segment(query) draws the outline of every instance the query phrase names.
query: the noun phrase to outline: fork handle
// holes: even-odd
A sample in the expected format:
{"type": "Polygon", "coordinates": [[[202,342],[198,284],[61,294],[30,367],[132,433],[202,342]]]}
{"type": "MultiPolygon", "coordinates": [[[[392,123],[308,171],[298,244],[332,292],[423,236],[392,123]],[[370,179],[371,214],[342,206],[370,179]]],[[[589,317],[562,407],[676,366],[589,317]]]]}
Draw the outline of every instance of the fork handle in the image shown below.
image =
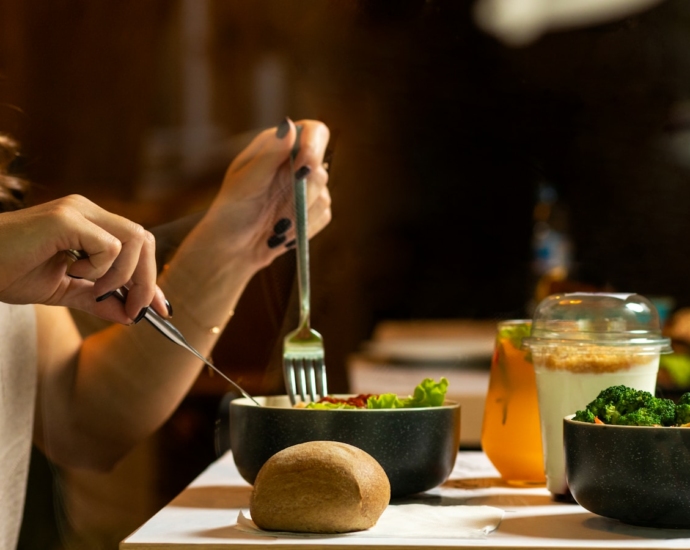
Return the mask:
{"type": "Polygon", "coordinates": [[[304,329],[308,329],[310,325],[310,288],[309,265],[309,244],[307,234],[306,184],[305,178],[295,181],[296,234],[297,265],[300,303],[300,328],[304,329]]]}
{"type": "MultiPolygon", "coordinates": [[[[308,219],[307,208],[306,178],[295,179],[294,186],[294,200],[296,229],[296,244],[297,266],[298,284],[300,303],[300,318],[299,325],[300,331],[308,331],[310,327],[310,289],[309,266],[309,244],[307,232],[308,219]]],[[[296,142],[291,155],[291,170],[294,178],[294,160],[299,150],[299,141],[302,128],[297,126],[296,142]]]]}

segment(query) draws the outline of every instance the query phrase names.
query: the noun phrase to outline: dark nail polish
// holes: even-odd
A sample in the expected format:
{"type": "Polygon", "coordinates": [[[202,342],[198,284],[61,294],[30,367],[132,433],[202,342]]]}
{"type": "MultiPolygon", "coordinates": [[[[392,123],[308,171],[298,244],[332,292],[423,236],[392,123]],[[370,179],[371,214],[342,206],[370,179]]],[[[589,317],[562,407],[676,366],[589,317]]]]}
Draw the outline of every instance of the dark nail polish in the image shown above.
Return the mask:
{"type": "Polygon", "coordinates": [[[289,121],[287,117],[278,125],[276,133],[276,137],[280,139],[284,138],[288,133],[290,128],[289,121]]]}
{"type": "Polygon", "coordinates": [[[112,296],[115,292],[116,291],[110,291],[96,298],[96,302],[100,302],[112,296]]]}
{"type": "Polygon", "coordinates": [[[272,249],[273,249],[279,246],[285,242],[286,238],[284,235],[272,235],[267,241],[268,247],[272,249]]]}
{"type": "Polygon", "coordinates": [[[134,324],[136,324],[142,320],[148,311],[148,306],[143,308],[142,309],[139,313],[135,319],[133,319],[134,324]]]}
{"type": "Polygon", "coordinates": [[[173,314],[173,308],[170,302],[166,299],[165,302],[168,314],[168,317],[172,318],[173,314]]]}
{"type": "Polygon", "coordinates": [[[311,168],[308,166],[304,166],[297,170],[295,174],[295,178],[299,180],[299,179],[303,179],[307,177],[311,171],[311,168]]]}
{"type": "Polygon", "coordinates": [[[286,243],[285,246],[287,248],[291,248],[295,246],[296,244],[296,239],[292,239],[292,240],[286,243]]]}
{"type": "Polygon", "coordinates": [[[291,220],[287,218],[280,218],[274,226],[274,232],[279,235],[285,233],[291,228],[292,224],[291,220]]]}
{"type": "Polygon", "coordinates": [[[71,274],[67,273],[67,276],[73,279],[78,280],[80,280],[84,278],[82,277],[76,276],[71,274]]]}

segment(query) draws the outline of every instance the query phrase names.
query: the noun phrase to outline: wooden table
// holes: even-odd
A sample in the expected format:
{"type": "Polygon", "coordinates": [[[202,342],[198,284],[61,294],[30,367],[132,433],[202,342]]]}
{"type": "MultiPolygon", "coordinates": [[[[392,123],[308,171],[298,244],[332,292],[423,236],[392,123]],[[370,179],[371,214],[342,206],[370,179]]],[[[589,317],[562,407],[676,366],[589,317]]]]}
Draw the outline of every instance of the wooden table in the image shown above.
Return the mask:
{"type": "Polygon", "coordinates": [[[613,549],[647,549],[690,548],[690,530],[672,530],[635,527],[589,513],[578,505],[553,502],[545,488],[516,488],[504,485],[483,453],[462,451],[459,455],[456,466],[449,480],[444,485],[425,494],[421,500],[433,505],[443,499],[470,505],[489,505],[505,510],[504,518],[497,530],[482,539],[398,538],[369,538],[341,536],[312,538],[259,536],[241,531],[236,527],[239,510],[247,511],[251,488],[237,473],[230,452],[217,460],[167,506],[120,544],[120,550],[209,550],[323,548],[330,550],[358,548],[371,548],[393,550],[414,548],[445,549],[451,548],[476,549],[498,548],[565,549],[585,548],[606,550],[613,549]]]}

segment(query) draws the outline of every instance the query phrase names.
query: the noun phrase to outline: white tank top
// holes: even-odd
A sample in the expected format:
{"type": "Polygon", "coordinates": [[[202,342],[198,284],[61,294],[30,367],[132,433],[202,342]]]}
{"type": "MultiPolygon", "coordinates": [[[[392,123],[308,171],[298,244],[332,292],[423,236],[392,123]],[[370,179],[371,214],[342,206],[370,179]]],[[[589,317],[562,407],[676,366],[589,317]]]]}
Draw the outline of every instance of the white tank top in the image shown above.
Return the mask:
{"type": "Polygon", "coordinates": [[[10,305],[0,302],[0,550],[15,550],[22,518],[32,441],[34,406],[37,382],[37,351],[35,311],[33,306],[10,305]]]}

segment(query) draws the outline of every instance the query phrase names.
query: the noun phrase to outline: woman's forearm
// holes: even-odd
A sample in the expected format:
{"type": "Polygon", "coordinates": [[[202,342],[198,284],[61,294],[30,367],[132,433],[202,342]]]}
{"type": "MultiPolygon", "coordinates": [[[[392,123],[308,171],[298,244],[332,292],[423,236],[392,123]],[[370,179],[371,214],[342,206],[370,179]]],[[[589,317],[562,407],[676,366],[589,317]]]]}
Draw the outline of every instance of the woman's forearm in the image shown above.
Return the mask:
{"type": "MultiPolygon", "coordinates": [[[[152,433],[172,414],[197,378],[202,366],[200,361],[164,337],[144,320],[135,326],[114,325],[85,339],[79,352],[78,345],[56,364],[53,357],[51,372],[44,375],[40,391],[43,397],[39,410],[37,435],[47,453],[58,463],[107,470],[137,443],[152,433]]],[[[230,257],[202,253],[203,241],[191,239],[178,252],[160,276],[159,284],[174,307],[173,323],[202,355],[208,356],[230,318],[242,292],[256,270],[253,264],[239,254],[230,257]]],[[[67,327],[52,337],[75,338],[67,327]]],[[[55,330],[43,325],[43,331],[55,330]]]]}

